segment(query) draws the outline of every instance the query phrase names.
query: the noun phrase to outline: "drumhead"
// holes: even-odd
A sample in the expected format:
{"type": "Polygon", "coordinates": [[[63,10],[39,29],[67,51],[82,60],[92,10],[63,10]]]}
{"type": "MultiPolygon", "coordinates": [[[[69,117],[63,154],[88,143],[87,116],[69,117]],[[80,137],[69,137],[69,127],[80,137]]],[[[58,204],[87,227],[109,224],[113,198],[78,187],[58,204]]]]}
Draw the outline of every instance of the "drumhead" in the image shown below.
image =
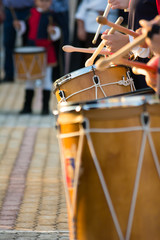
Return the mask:
{"type": "Polygon", "coordinates": [[[27,47],[19,47],[14,49],[14,53],[23,53],[23,54],[38,53],[45,52],[46,51],[44,47],[29,46],[25,46],[27,47]]]}
{"type": "Polygon", "coordinates": [[[66,82],[68,82],[70,80],[75,78],[76,77],[80,76],[89,72],[93,70],[94,68],[95,70],[95,66],[88,66],[90,67],[85,67],[72,72],[67,74],[60,78],[55,81],[53,85],[53,92],[55,92],[58,87],[59,86],[60,86],[66,82]]]}
{"type": "Polygon", "coordinates": [[[113,108],[124,107],[122,108],[129,107],[133,107],[140,106],[146,104],[146,103],[150,105],[160,103],[159,97],[158,99],[156,95],[141,95],[141,96],[119,97],[105,98],[92,101],[82,102],[65,102],[58,104],[58,112],[56,113],[71,112],[73,111],[78,112],[82,110],[83,110],[87,111],[91,109],[96,109],[113,108]]]}
{"type": "MultiPolygon", "coordinates": [[[[96,66],[94,65],[91,66],[82,68],[67,74],[64,76],[56,80],[53,85],[53,90],[54,94],[55,92],[58,88],[60,86],[64,84],[64,83],[69,81],[79,76],[81,76],[87,73],[95,70],[97,71],[96,66]]],[[[114,65],[112,65],[108,68],[111,68],[118,67],[114,65]]],[[[119,65],[117,66],[119,67],[123,67],[123,68],[126,66],[119,65]]]]}

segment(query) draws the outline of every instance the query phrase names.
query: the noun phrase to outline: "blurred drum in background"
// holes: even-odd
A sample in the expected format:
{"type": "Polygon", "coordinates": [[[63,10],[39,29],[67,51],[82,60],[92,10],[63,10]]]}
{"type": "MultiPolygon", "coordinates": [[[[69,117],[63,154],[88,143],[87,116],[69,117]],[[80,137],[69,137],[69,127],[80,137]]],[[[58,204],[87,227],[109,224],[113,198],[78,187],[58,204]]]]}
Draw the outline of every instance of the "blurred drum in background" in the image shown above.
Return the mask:
{"type": "Polygon", "coordinates": [[[160,146],[160,101],[153,95],[146,96],[138,96],[115,98],[106,98],[100,100],[76,103],[65,103],[59,104],[57,123],[58,135],[61,157],[62,171],[65,188],[68,211],[70,234],[70,240],[89,240],[105,239],[114,240],[142,240],[159,239],[160,233],[160,146]]]}
{"type": "Polygon", "coordinates": [[[124,93],[134,91],[135,89],[134,85],[133,80],[130,76],[129,68],[122,66],[117,66],[113,65],[103,71],[99,71],[95,69],[95,66],[91,66],[79,69],[79,70],[70,73],[62,77],[56,81],[53,85],[53,90],[59,103],[64,102],[73,101],[71,102],[86,101],[93,100],[106,97],[124,93]]]}
{"type": "Polygon", "coordinates": [[[14,56],[16,72],[16,76],[18,80],[32,80],[43,79],[45,76],[46,72],[47,60],[46,56],[46,52],[45,48],[41,47],[18,47],[20,48],[15,48],[14,52],[14,56]]]}

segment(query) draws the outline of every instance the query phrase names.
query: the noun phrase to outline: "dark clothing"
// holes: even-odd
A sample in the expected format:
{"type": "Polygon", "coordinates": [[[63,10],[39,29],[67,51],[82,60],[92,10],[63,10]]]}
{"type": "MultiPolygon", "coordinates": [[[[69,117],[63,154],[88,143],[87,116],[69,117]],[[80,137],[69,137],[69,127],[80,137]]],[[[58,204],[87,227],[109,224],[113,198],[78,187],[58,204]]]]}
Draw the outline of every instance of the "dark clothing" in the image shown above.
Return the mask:
{"type": "Polygon", "coordinates": [[[8,7],[13,7],[15,9],[22,9],[28,7],[32,7],[34,4],[34,0],[26,0],[28,1],[24,0],[2,0],[2,2],[4,6],[10,8],[8,7]]]}
{"type": "MultiPolygon", "coordinates": [[[[128,19],[128,28],[131,29],[135,31],[136,30],[141,27],[140,26],[139,21],[142,19],[148,20],[149,21],[153,19],[154,17],[158,15],[157,7],[156,4],[156,0],[131,0],[130,3],[130,9],[128,19]]],[[[132,72],[132,77],[133,77],[136,89],[139,89],[148,87],[145,80],[145,76],[141,75],[134,75],[132,72]]],[[[149,58],[137,58],[136,61],[147,63],[149,60],[149,58]]]]}
{"type": "MultiPolygon", "coordinates": [[[[4,31],[3,37],[4,37],[3,41],[4,45],[4,51],[5,55],[4,64],[5,78],[8,79],[14,79],[14,71],[13,54],[13,50],[15,46],[16,34],[16,32],[13,26],[13,18],[11,12],[9,8],[5,7],[5,14],[4,29],[3,27],[4,31]]],[[[28,17],[30,9],[31,8],[22,8],[24,9],[15,10],[15,13],[19,21],[20,20],[24,20],[28,17]]],[[[24,41],[26,40],[24,39],[23,39],[24,41]]]]}
{"type": "Polygon", "coordinates": [[[67,63],[65,61],[65,54],[66,54],[62,49],[62,48],[64,45],[68,45],[70,44],[69,33],[69,13],[67,9],[66,11],[64,11],[54,12],[54,16],[55,20],[58,24],[60,27],[62,31],[62,38],[59,40],[55,42],[56,48],[56,52],[58,60],[58,64],[57,67],[54,68],[52,76],[52,80],[53,82],[57,80],[59,78],[65,74],[65,67],[67,63]]]}
{"type": "Polygon", "coordinates": [[[36,46],[45,47],[45,48],[47,52],[47,61],[49,65],[55,65],[56,61],[57,61],[55,49],[53,43],[49,38],[48,31],[47,33],[47,28],[49,25],[49,18],[51,18],[53,19],[52,13],[48,11],[49,12],[38,12],[36,8],[32,8],[30,12],[30,16],[28,20],[28,45],[33,46],[33,45],[36,46]]]}
{"type": "Polygon", "coordinates": [[[139,21],[142,19],[148,20],[149,21],[153,19],[154,17],[158,15],[158,13],[156,4],[156,0],[131,0],[130,5],[129,19],[128,24],[128,28],[134,30],[134,31],[140,27],[139,21]]]}

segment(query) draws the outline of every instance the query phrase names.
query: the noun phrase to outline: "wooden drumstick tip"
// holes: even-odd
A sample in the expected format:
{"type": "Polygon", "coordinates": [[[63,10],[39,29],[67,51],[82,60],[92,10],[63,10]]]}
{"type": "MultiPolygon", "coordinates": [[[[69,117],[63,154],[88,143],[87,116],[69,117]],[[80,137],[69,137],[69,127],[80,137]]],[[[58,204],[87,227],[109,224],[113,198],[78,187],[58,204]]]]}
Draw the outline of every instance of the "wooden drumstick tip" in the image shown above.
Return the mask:
{"type": "Polygon", "coordinates": [[[102,71],[106,69],[110,64],[110,63],[107,59],[101,58],[98,60],[97,60],[96,64],[95,62],[96,69],[102,71]]]}
{"type": "Polygon", "coordinates": [[[95,44],[96,44],[97,41],[93,39],[92,43],[95,44]]]}
{"type": "Polygon", "coordinates": [[[107,21],[108,21],[105,17],[101,16],[98,16],[96,19],[96,20],[99,24],[106,25],[107,25],[107,21]]]}
{"type": "Polygon", "coordinates": [[[68,50],[68,46],[69,46],[70,49],[70,47],[71,46],[67,45],[64,45],[62,48],[63,51],[67,52],[68,50]]]}
{"type": "Polygon", "coordinates": [[[89,66],[93,65],[93,61],[90,57],[85,63],[85,67],[89,67],[89,66]]]}

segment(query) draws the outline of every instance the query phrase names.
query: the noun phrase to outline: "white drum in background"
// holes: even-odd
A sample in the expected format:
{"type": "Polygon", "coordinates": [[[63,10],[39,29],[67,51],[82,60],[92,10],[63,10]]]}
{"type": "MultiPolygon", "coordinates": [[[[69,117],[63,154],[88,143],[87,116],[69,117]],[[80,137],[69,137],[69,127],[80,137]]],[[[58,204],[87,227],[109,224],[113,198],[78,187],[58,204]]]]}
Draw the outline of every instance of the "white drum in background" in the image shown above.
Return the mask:
{"type": "Polygon", "coordinates": [[[41,47],[18,47],[20,48],[15,48],[14,53],[14,57],[16,72],[16,76],[18,80],[33,80],[42,79],[44,78],[46,73],[47,61],[46,52],[45,48],[41,47]]]}

